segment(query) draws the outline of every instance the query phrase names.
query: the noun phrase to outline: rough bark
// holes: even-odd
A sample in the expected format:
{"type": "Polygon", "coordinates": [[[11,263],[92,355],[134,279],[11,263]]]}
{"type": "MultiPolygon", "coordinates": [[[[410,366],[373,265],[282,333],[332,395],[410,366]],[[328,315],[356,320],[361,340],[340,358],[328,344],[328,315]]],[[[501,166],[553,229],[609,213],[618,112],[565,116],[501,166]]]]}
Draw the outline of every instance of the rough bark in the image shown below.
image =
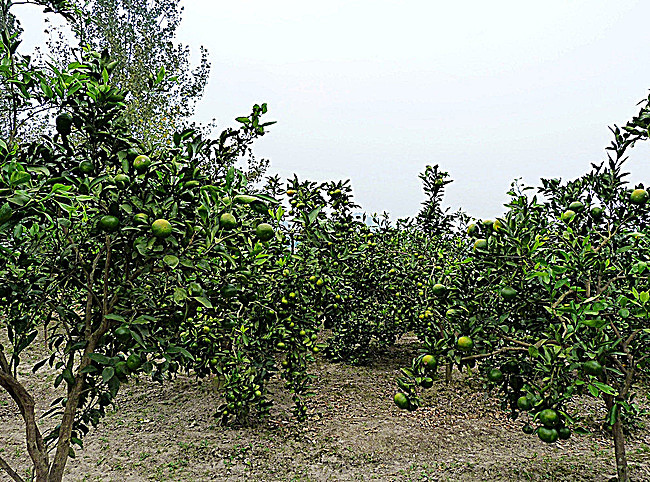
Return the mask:
{"type": "MultiPolygon", "coordinates": [[[[620,414],[617,413],[616,420],[612,427],[612,431],[614,442],[616,465],[618,482],[630,482],[627,463],[625,445],[625,441],[622,422],[621,423],[620,414]]],[[[605,399],[607,410],[611,410],[614,405],[615,401],[614,397],[607,395],[605,399]]]]}

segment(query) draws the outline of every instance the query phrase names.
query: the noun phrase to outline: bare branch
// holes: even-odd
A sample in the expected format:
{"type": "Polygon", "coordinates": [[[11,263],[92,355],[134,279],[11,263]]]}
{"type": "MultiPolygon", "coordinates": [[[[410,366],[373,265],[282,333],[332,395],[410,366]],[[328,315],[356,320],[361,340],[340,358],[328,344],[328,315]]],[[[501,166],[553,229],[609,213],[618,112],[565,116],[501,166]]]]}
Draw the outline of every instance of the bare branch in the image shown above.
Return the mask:
{"type": "Polygon", "coordinates": [[[8,464],[1,456],[0,458],[0,469],[3,469],[14,481],[19,482],[25,482],[8,464]]]}

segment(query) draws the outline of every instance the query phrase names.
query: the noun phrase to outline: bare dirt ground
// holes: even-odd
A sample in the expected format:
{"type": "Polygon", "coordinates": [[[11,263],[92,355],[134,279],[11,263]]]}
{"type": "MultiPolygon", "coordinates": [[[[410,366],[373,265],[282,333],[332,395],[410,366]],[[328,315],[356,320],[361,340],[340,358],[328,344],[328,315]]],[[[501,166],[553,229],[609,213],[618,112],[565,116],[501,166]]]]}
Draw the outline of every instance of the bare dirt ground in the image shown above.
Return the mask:
{"type": "MultiPolygon", "coordinates": [[[[280,481],[392,480],[409,481],[490,481],[505,480],[608,481],[615,477],[613,445],[604,431],[548,445],[519,431],[524,422],[509,420],[495,399],[482,390],[479,378],[457,373],[449,386],[440,378],[424,396],[423,407],[414,412],[399,411],[392,401],[399,368],[408,364],[417,347],[406,339],[368,367],[352,367],[319,359],[313,369],[315,394],[309,401],[309,421],[298,425],[290,415],[291,403],[278,384],[272,388],[277,402],[270,419],[251,428],[221,428],[212,415],[219,400],[210,382],[181,377],[163,386],[143,379],[131,381],[120,393],[118,408],[84,439],[85,447],[68,463],[66,481],[231,481],[243,480],[280,481]]],[[[0,392],[0,454],[24,475],[28,467],[22,424],[12,400],[4,392],[0,392]]],[[[627,446],[632,478],[636,481],[650,481],[650,429],[641,427],[629,437],[627,446]]],[[[41,395],[50,394],[51,375],[25,373],[32,390],[41,395]]],[[[599,403],[586,399],[582,409],[602,417],[599,403]]],[[[650,404],[644,395],[644,405],[650,404]]]]}

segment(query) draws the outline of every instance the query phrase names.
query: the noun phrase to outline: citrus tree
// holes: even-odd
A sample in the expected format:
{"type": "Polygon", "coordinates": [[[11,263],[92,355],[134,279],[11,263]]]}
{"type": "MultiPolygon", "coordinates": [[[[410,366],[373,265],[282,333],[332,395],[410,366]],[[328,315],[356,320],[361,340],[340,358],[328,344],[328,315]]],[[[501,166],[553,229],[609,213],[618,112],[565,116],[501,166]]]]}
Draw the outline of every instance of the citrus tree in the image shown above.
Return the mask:
{"type": "MultiPolygon", "coordinates": [[[[12,138],[0,140],[0,290],[3,338],[9,345],[0,345],[0,385],[14,399],[25,422],[26,440],[35,480],[61,480],[67,460],[92,426],[96,426],[129,376],[143,372],[159,380],[199,361],[183,344],[182,331],[190,320],[198,320],[202,309],[210,310],[232,292],[222,276],[237,247],[259,262],[274,236],[273,227],[256,219],[229,239],[226,233],[234,224],[218,214],[239,202],[255,207],[255,203],[233,197],[238,172],[228,167],[241,153],[238,148],[264,132],[258,116],[265,107],[255,106],[249,127],[228,131],[215,140],[206,140],[190,129],[173,135],[173,145],[149,152],[131,136],[124,103],[127,94],[111,84],[109,69],[112,59],[89,51],[82,62],[75,62],[64,70],[36,70],[26,62],[12,64],[23,71],[2,70],[27,102],[37,102],[57,110],[55,133],[28,144],[19,144],[12,138]],[[42,342],[47,346],[47,356],[32,366],[34,372],[46,368],[54,373],[54,386],[60,394],[52,403],[48,414],[59,421],[53,425],[37,421],[34,397],[19,376],[26,354],[42,342]],[[219,174],[208,178],[207,163],[219,174]]],[[[15,480],[23,480],[2,458],[0,467],[15,480]]],[[[16,48],[3,43],[2,48],[10,62],[16,48]]]]}
{"type": "MultiPolygon", "coordinates": [[[[437,329],[448,322],[456,336],[442,344],[446,354],[453,354],[458,365],[480,363],[480,369],[488,381],[504,395],[503,407],[511,411],[513,417],[524,415],[523,431],[550,443],[571,437],[572,430],[584,431],[582,417],[569,402],[579,394],[601,398],[607,411],[604,427],[612,432],[619,480],[629,480],[624,443],[624,424],[632,424],[638,409],[634,402],[635,385],[647,370],[648,344],[648,194],[641,183],[629,188],[623,170],[627,150],[637,142],[647,138],[648,106],[647,101],[639,114],[622,129],[613,128],[614,138],[607,161],[593,165],[590,172],[573,181],[543,180],[536,196],[526,195],[530,189],[513,184],[508,210],[500,220],[475,223],[459,234],[460,256],[450,258],[445,318],[438,317],[435,324],[437,329]]],[[[425,351],[433,351],[440,347],[430,340],[425,351]]],[[[414,361],[414,366],[427,365],[422,357],[414,361]]]]}

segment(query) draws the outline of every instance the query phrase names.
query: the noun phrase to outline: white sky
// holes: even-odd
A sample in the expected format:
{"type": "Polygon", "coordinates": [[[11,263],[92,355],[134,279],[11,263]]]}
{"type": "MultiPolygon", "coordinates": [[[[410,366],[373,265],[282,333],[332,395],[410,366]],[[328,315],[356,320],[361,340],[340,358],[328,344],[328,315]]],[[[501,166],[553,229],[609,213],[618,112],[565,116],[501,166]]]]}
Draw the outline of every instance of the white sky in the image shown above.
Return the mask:
{"type": "MultiPolygon", "coordinates": [[[[639,0],[460,1],[454,2],[426,1],[330,0],[326,2],[238,0],[234,2],[187,0],[178,40],[190,45],[198,59],[198,45],[208,47],[213,70],[196,117],[204,122],[215,117],[221,127],[232,126],[234,117],[248,114],[253,103],[269,103],[268,119],[279,121],[257,144],[256,155],[271,159],[271,172],[315,180],[351,179],[356,201],[368,212],[388,211],[394,216],[415,216],[424,198],[417,175],[428,164],[438,164],[456,180],[447,190],[446,204],[482,218],[501,215],[511,181],[519,177],[536,186],[540,177],[573,178],[587,171],[591,162],[604,159],[611,136],[607,126],[624,123],[639,110],[635,104],[647,96],[650,85],[650,53],[647,20],[650,16],[650,2],[639,0]]],[[[650,148],[639,144],[628,165],[632,181],[650,183],[650,148]]],[[[17,11],[26,29],[27,41],[33,32],[41,30],[35,10],[17,11]]]]}

